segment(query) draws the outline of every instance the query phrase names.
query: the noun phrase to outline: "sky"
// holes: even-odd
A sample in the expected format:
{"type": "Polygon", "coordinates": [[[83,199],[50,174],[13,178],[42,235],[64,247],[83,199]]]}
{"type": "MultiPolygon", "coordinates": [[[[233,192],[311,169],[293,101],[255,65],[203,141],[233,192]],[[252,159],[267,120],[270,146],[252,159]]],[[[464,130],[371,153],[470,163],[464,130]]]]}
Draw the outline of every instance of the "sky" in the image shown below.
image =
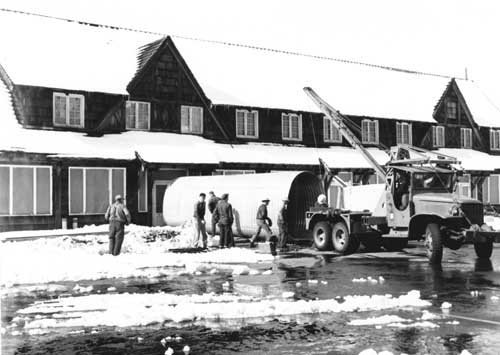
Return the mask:
{"type": "Polygon", "coordinates": [[[134,1],[124,0],[119,1],[95,0],[78,1],[58,0],[0,0],[0,7],[34,12],[95,22],[154,31],[167,34],[196,37],[255,45],[302,52],[459,77],[464,77],[466,67],[469,78],[477,82],[488,96],[500,107],[500,87],[497,82],[500,77],[500,20],[500,1],[467,1],[457,0],[427,1],[359,0],[341,1],[329,0],[288,1],[268,0],[210,0],[157,1],[149,0],[134,1]]]}

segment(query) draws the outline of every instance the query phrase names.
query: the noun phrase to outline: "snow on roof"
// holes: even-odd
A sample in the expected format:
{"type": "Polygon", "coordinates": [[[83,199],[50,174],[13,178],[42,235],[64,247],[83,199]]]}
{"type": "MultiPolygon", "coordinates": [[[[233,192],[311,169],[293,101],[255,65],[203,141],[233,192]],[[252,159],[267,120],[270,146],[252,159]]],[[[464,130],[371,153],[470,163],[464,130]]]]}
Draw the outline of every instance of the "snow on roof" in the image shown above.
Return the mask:
{"type": "Polygon", "coordinates": [[[19,125],[13,108],[11,95],[9,90],[3,81],[0,78],[0,126],[3,130],[5,126],[15,126],[19,125]]]}
{"type": "MultiPolygon", "coordinates": [[[[317,58],[307,57],[235,46],[174,37],[174,42],[189,67],[207,95],[214,103],[319,112],[302,90],[303,86],[311,86],[333,106],[344,114],[434,122],[432,116],[434,107],[448,83],[448,78],[399,72],[317,58]]],[[[127,94],[126,87],[136,73],[138,49],[145,45],[159,40],[162,36],[53,20],[3,12],[0,16],[0,33],[9,34],[0,37],[0,61],[15,83],[69,89],[127,94]]],[[[147,58],[140,57],[138,61],[143,64],[147,58]]]]}
{"type": "Polygon", "coordinates": [[[481,90],[475,82],[462,80],[455,80],[461,92],[472,115],[474,120],[478,125],[486,127],[500,127],[500,108],[493,103],[481,90]]]}
{"type": "Polygon", "coordinates": [[[441,148],[437,151],[443,154],[457,158],[461,162],[461,166],[468,171],[493,171],[500,167],[500,156],[490,155],[486,153],[480,151],[469,149],[447,148],[441,148]]]}

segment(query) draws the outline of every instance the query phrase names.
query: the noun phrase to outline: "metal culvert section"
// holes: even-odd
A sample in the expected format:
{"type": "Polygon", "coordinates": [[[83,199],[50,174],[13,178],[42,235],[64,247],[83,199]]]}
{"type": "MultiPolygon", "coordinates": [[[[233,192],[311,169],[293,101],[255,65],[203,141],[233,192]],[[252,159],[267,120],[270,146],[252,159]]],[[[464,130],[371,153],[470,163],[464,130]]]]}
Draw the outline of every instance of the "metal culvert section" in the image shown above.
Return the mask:
{"type": "MultiPolygon", "coordinates": [[[[193,216],[194,206],[201,192],[207,193],[212,190],[219,197],[224,193],[229,193],[229,202],[232,204],[235,218],[233,229],[234,234],[240,236],[250,236],[256,232],[256,212],[263,198],[269,198],[271,201],[268,207],[269,216],[273,222],[272,230],[276,235],[278,231],[276,220],[283,198],[289,198],[289,220],[290,232],[293,238],[306,238],[305,223],[305,213],[315,202],[318,195],[323,191],[321,181],[313,174],[309,172],[289,171],[283,172],[256,174],[219,176],[203,176],[181,177],[174,181],[165,192],[163,204],[163,216],[167,225],[175,226],[182,225],[193,216]]],[[[205,218],[207,222],[207,230],[210,229],[211,214],[207,210],[205,218]]]]}

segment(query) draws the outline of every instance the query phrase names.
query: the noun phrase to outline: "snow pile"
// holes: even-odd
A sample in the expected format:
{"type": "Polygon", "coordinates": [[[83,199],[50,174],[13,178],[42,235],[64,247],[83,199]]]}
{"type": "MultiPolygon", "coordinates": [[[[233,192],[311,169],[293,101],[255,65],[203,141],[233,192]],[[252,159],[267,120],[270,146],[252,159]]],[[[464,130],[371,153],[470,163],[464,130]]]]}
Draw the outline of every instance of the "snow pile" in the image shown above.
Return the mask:
{"type": "Polygon", "coordinates": [[[173,272],[165,269],[167,267],[188,267],[187,272],[192,273],[197,271],[204,272],[214,268],[212,264],[220,268],[226,269],[241,268],[241,264],[268,262],[273,260],[272,255],[258,253],[252,250],[239,248],[219,249],[213,251],[200,253],[178,253],[166,252],[160,248],[149,247],[149,253],[125,253],[115,257],[108,254],[102,254],[95,252],[95,246],[81,246],[75,247],[69,240],[62,243],[52,239],[27,242],[3,243],[2,253],[1,285],[10,286],[17,284],[33,284],[66,281],[95,280],[107,278],[156,277],[166,275],[173,272]]]}
{"type": "Polygon", "coordinates": [[[353,320],[348,323],[350,325],[362,326],[367,325],[381,325],[383,324],[408,322],[411,320],[403,318],[395,315],[382,315],[384,316],[377,317],[373,317],[365,319],[359,319],[353,320]]]}
{"type": "Polygon", "coordinates": [[[373,284],[383,283],[385,282],[385,278],[382,276],[377,277],[379,278],[373,278],[370,276],[366,277],[368,278],[362,278],[364,277],[358,278],[353,278],[352,281],[354,283],[368,283],[366,282],[373,284]]]}
{"type": "Polygon", "coordinates": [[[21,319],[18,324],[26,329],[69,327],[114,326],[124,327],[145,325],[153,323],[162,323],[168,321],[176,323],[203,320],[237,319],[327,313],[368,311],[407,307],[425,307],[430,305],[429,301],[421,300],[419,291],[411,291],[394,299],[391,295],[353,296],[345,296],[342,302],[334,299],[316,300],[293,300],[284,296],[274,298],[258,299],[253,297],[229,294],[217,295],[212,293],[200,295],[180,295],[160,293],[152,294],[119,294],[91,295],[76,297],[67,297],[44,302],[38,301],[31,306],[17,311],[21,319]]]}

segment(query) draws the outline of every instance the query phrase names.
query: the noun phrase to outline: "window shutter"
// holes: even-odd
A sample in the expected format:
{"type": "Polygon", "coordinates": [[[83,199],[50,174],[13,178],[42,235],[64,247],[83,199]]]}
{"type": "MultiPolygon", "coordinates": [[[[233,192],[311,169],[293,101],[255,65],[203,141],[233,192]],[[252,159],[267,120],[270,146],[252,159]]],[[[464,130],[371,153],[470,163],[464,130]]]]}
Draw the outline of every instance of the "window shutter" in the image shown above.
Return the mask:
{"type": "Polygon", "coordinates": [[[241,110],[236,110],[236,134],[239,136],[244,136],[245,134],[245,111],[241,110]]]}
{"type": "Polygon", "coordinates": [[[398,122],[396,124],[396,144],[401,144],[402,142],[402,124],[398,122]]]}
{"type": "Polygon", "coordinates": [[[290,138],[294,138],[295,139],[299,138],[299,131],[298,116],[293,114],[289,116],[290,118],[290,125],[291,129],[290,138]]]}
{"type": "Polygon", "coordinates": [[[342,137],[340,132],[339,129],[332,124],[331,128],[333,141],[336,142],[342,142],[342,137]]]}
{"type": "Polygon", "coordinates": [[[259,137],[259,118],[258,111],[252,111],[254,120],[254,137],[257,138],[259,137]]]}
{"type": "Polygon", "coordinates": [[[246,135],[250,137],[255,137],[256,135],[255,129],[256,111],[250,111],[252,112],[247,112],[246,127],[246,135]]]}
{"type": "Polygon", "coordinates": [[[407,124],[407,135],[408,133],[407,143],[408,145],[412,145],[412,124],[407,124]]]}
{"type": "Polygon", "coordinates": [[[301,140],[302,140],[302,115],[298,115],[297,117],[298,131],[298,139],[301,140]]]}
{"type": "Polygon", "coordinates": [[[67,95],[54,93],[53,102],[53,106],[54,124],[57,125],[65,125],[66,123],[66,115],[67,111],[66,104],[66,96],[67,95]]]}
{"type": "Polygon", "coordinates": [[[129,129],[135,129],[136,127],[135,123],[136,121],[136,104],[135,102],[127,101],[126,104],[126,128],[129,129]]]}
{"type": "Polygon", "coordinates": [[[323,131],[324,141],[331,141],[332,139],[331,130],[331,126],[332,126],[329,120],[325,115],[323,118],[323,131]]]}
{"type": "Polygon", "coordinates": [[[439,126],[438,129],[438,144],[440,147],[444,147],[445,145],[445,127],[439,126]]]}
{"type": "Polygon", "coordinates": [[[282,114],[282,138],[290,138],[290,126],[289,115],[285,114],[282,114]]]}
{"type": "Polygon", "coordinates": [[[189,133],[190,131],[190,126],[189,107],[187,106],[181,106],[181,133],[189,133]]]}
{"type": "Polygon", "coordinates": [[[436,126],[432,126],[432,145],[433,147],[437,147],[438,146],[437,141],[437,128],[436,126]]]}
{"type": "Polygon", "coordinates": [[[369,141],[369,121],[363,120],[362,123],[362,143],[368,143],[369,141]]]}
{"type": "Polygon", "coordinates": [[[82,126],[83,110],[83,97],[79,96],[74,96],[70,95],[69,98],[69,123],[67,123],[71,126],[78,126],[76,127],[82,126]]]}
{"type": "Polygon", "coordinates": [[[490,130],[490,149],[494,149],[496,148],[495,143],[495,136],[494,138],[495,134],[494,132],[491,128],[490,130]]]}
{"type": "Polygon", "coordinates": [[[149,103],[141,102],[136,103],[138,107],[137,112],[138,110],[137,127],[138,129],[147,130],[149,129],[150,121],[150,105],[149,103]]]}
{"type": "Polygon", "coordinates": [[[378,126],[379,128],[378,121],[373,121],[372,123],[372,127],[374,132],[373,133],[373,139],[372,143],[378,144],[379,138],[379,133],[378,126]]]}

